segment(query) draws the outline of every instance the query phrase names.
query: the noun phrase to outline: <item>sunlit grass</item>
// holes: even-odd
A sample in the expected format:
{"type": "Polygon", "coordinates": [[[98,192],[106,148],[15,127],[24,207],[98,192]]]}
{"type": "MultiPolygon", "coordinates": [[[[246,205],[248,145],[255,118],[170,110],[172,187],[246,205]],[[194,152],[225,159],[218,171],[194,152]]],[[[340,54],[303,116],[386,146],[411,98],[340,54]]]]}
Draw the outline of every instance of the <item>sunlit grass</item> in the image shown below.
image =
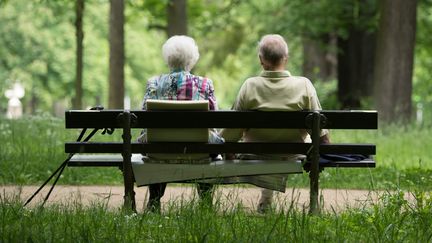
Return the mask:
{"type": "Polygon", "coordinates": [[[240,205],[228,210],[215,204],[212,208],[197,203],[180,201],[172,202],[162,214],[146,213],[133,213],[119,209],[108,209],[105,204],[97,203],[87,207],[73,202],[67,204],[42,207],[25,208],[17,199],[0,196],[0,242],[7,242],[134,242],[297,242],[430,242],[432,238],[432,200],[430,195],[420,192],[413,193],[416,199],[408,202],[400,191],[391,193],[384,193],[377,202],[355,208],[348,208],[341,212],[325,211],[315,217],[300,209],[288,207],[281,211],[274,211],[261,215],[244,210],[240,205]]]}
{"type": "MultiPolygon", "coordinates": [[[[79,131],[66,130],[64,127],[64,120],[47,116],[31,116],[23,119],[15,120],[8,120],[0,117],[0,184],[32,184],[41,183],[53,173],[67,157],[64,151],[64,143],[67,141],[74,141],[78,136],[79,131]]],[[[77,184],[81,183],[94,184],[117,184],[121,183],[121,174],[119,170],[114,168],[106,168],[102,169],[94,168],[86,168],[74,169],[68,168],[59,182],[65,184],[77,184]]]]}
{"type": "Polygon", "coordinates": [[[347,130],[332,130],[331,132],[332,142],[347,143],[351,142],[356,143],[372,143],[376,144],[377,150],[376,160],[378,161],[377,166],[392,167],[399,169],[417,168],[428,169],[432,169],[432,151],[428,145],[432,143],[432,128],[429,126],[405,125],[383,125],[379,127],[378,131],[364,130],[355,130],[351,131],[347,130]]]}

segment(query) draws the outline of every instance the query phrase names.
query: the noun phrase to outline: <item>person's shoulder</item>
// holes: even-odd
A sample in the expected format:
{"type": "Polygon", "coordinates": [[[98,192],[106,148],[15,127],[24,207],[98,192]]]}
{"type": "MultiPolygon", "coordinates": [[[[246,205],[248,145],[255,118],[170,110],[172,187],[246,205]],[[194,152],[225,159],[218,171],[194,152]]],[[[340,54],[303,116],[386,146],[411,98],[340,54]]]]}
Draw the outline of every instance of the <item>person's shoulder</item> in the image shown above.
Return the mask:
{"type": "Polygon", "coordinates": [[[163,79],[164,76],[167,76],[167,74],[162,74],[160,75],[155,75],[151,77],[147,80],[149,83],[157,83],[159,80],[163,79]]]}
{"type": "Polygon", "coordinates": [[[192,74],[190,74],[192,78],[192,80],[196,80],[202,83],[202,82],[206,81],[205,82],[212,84],[213,82],[214,81],[210,78],[205,76],[201,76],[192,74]]]}
{"type": "Polygon", "coordinates": [[[291,76],[287,78],[294,80],[295,80],[299,82],[304,82],[312,84],[312,83],[307,77],[301,76],[291,76]]]}
{"type": "Polygon", "coordinates": [[[306,85],[308,87],[314,87],[313,82],[312,84],[311,80],[306,77],[302,76],[290,76],[289,79],[291,79],[291,82],[296,82],[300,85],[306,85]]]}
{"type": "Polygon", "coordinates": [[[242,84],[247,85],[256,85],[261,83],[264,78],[260,76],[253,76],[248,78],[244,81],[244,83],[242,84]]]}

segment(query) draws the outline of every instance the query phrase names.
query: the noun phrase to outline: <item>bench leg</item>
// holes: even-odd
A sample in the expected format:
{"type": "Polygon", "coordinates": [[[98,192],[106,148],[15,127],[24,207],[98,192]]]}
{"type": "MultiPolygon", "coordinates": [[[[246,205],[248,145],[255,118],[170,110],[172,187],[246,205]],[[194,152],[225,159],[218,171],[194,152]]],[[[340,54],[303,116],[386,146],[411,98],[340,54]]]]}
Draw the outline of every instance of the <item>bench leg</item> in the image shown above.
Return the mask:
{"type": "Polygon", "coordinates": [[[121,115],[120,119],[123,124],[123,154],[122,152],[123,160],[123,172],[125,192],[124,197],[124,209],[130,209],[136,213],[136,208],[134,186],[134,180],[131,161],[131,155],[132,157],[131,148],[131,114],[129,110],[125,110],[121,115]]]}
{"type": "Polygon", "coordinates": [[[311,136],[312,140],[312,145],[313,145],[311,153],[311,166],[309,174],[310,180],[310,204],[309,213],[314,214],[318,214],[320,209],[318,200],[319,186],[319,161],[320,153],[319,155],[320,139],[320,132],[321,116],[319,112],[314,112],[312,116],[312,132],[311,136]]]}
{"type": "Polygon", "coordinates": [[[314,214],[318,214],[319,212],[319,204],[318,200],[319,188],[319,172],[312,169],[311,170],[309,173],[310,183],[310,206],[309,213],[314,214]]]}
{"type": "Polygon", "coordinates": [[[134,186],[133,181],[133,177],[131,169],[129,173],[128,172],[127,174],[125,170],[123,171],[124,175],[124,184],[125,188],[124,201],[124,208],[127,209],[131,209],[132,211],[136,211],[135,194],[133,186],[134,186]]]}

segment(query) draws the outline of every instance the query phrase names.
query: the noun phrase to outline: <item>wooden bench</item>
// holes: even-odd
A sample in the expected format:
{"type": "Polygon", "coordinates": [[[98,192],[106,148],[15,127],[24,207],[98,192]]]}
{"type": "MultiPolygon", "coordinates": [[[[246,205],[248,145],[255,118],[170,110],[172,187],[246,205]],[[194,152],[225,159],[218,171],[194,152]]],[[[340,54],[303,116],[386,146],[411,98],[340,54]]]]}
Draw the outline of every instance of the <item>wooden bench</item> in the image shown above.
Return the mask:
{"type": "Polygon", "coordinates": [[[271,112],[253,111],[186,111],[94,110],[90,111],[78,110],[70,110],[65,113],[66,129],[93,129],[93,134],[98,130],[104,130],[121,129],[123,141],[113,142],[98,142],[90,141],[65,143],[65,152],[71,154],[71,158],[67,165],[72,167],[91,166],[104,167],[108,166],[119,167],[123,174],[125,191],[124,204],[135,210],[135,194],[133,190],[133,184],[135,180],[140,185],[162,182],[168,182],[229,176],[268,174],[297,173],[304,169],[309,172],[310,182],[310,212],[314,213],[319,211],[318,198],[319,172],[326,167],[375,167],[375,162],[372,158],[358,161],[333,161],[329,163],[319,164],[320,153],[325,154],[353,154],[374,155],[376,150],[375,145],[371,144],[320,144],[320,129],[377,129],[377,111],[301,111],[291,112],[275,111],[271,112]],[[312,143],[247,143],[243,142],[235,143],[213,144],[198,142],[174,142],[142,143],[134,142],[136,138],[132,139],[130,130],[145,128],[173,128],[177,129],[194,128],[276,128],[309,129],[311,134],[312,143]],[[202,153],[211,154],[244,153],[281,154],[286,153],[307,155],[307,160],[301,164],[282,161],[233,161],[225,160],[204,164],[169,164],[143,163],[140,156],[135,155],[148,153],[202,153]],[[148,172],[150,179],[142,178],[134,178],[132,170],[132,163],[141,163],[141,169],[148,172]]]}

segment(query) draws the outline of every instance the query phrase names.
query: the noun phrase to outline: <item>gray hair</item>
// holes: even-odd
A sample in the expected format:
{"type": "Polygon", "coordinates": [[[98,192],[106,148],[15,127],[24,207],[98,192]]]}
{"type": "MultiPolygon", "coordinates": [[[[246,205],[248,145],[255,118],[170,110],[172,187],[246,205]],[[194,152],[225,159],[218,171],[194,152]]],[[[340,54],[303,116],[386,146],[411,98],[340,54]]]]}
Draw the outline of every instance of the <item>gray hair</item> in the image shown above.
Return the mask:
{"type": "Polygon", "coordinates": [[[288,58],[288,46],[286,42],[283,37],[277,34],[269,34],[271,35],[267,35],[263,36],[258,44],[258,49],[259,55],[260,57],[274,65],[276,65],[280,63],[284,58],[288,58]]]}
{"type": "Polygon", "coordinates": [[[170,69],[184,69],[189,72],[195,65],[199,58],[199,53],[198,48],[194,40],[190,37],[182,35],[176,35],[168,39],[164,44],[162,48],[162,53],[164,60],[170,69]]]}

